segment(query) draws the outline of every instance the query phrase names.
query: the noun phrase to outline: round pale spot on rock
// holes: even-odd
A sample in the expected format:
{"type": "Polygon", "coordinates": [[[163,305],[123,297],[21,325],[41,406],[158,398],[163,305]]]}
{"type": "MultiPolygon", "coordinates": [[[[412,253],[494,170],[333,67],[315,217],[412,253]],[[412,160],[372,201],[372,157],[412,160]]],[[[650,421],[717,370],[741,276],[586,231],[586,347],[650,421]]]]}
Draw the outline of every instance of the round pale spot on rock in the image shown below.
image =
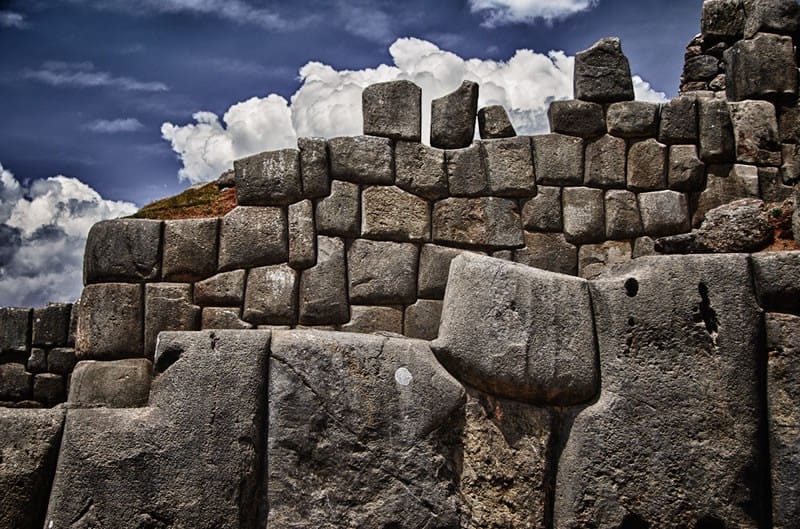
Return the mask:
{"type": "Polygon", "coordinates": [[[395,381],[399,384],[403,386],[407,386],[413,381],[413,377],[410,371],[405,367],[401,367],[396,370],[394,375],[395,381]]]}

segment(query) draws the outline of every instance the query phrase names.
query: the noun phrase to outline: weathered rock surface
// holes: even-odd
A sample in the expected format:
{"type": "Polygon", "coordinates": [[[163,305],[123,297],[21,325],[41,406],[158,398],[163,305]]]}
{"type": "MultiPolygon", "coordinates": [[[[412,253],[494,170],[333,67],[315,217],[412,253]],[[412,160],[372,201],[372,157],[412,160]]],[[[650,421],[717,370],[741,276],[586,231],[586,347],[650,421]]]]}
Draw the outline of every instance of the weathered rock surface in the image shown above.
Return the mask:
{"type": "Polygon", "coordinates": [[[536,180],[538,184],[559,186],[570,185],[580,185],[583,181],[583,139],[554,133],[532,137],[536,180]]]}
{"type": "Polygon", "coordinates": [[[563,230],[561,207],[561,187],[555,186],[537,186],[537,192],[536,196],[528,199],[523,203],[522,214],[522,222],[525,229],[538,231],[553,232],[557,232],[563,230]]]}
{"type": "Polygon", "coordinates": [[[626,140],[609,135],[605,135],[595,141],[586,144],[584,182],[588,186],[610,188],[624,188],[626,184],[626,140]]]}
{"type": "Polygon", "coordinates": [[[66,384],[64,376],[52,373],[39,373],[33,378],[32,393],[33,400],[42,404],[48,407],[64,402],[66,395],[66,384]]]}
{"type": "Polygon", "coordinates": [[[395,186],[371,186],[364,189],[362,193],[362,225],[361,234],[366,237],[384,240],[407,241],[419,241],[430,240],[431,213],[429,203],[424,199],[403,190],[395,186]]]}
{"type": "Polygon", "coordinates": [[[744,24],[744,38],[750,38],[760,32],[794,35],[798,27],[798,17],[800,13],[797,2],[793,0],[744,0],[745,19],[744,24]]]}
{"type": "Polygon", "coordinates": [[[327,141],[323,138],[298,138],[298,146],[300,153],[300,161],[303,195],[308,198],[315,198],[327,196],[330,192],[329,158],[327,145],[327,141]]]}
{"type": "Polygon", "coordinates": [[[261,206],[284,205],[297,201],[302,193],[300,154],[297,149],[285,149],[281,150],[268,151],[234,161],[237,203],[243,206],[261,206]]]}
{"type": "Polygon", "coordinates": [[[611,135],[625,138],[646,137],[651,137],[656,135],[658,128],[659,104],[640,101],[625,101],[610,104],[608,108],[606,117],[608,130],[611,135]]]}
{"type": "Polygon", "coordinates": [[[84,284],[119,281],[139,282],[159,280],[161,271],[161,235],[162,221],[131,219],[117,219],[101,221],[93,225],[88,234],[84,256],[84,284]]]}
{"type": "Polygon", "coordinates": [[[797,279],[800,275],[800,251],[792,251],[790,252],[772,252],[760,253],[752,256],[753,274],[756,290],[760,304],[766,311],[800,314],[800,283],[797,279]]]}
{"type": "Polygon", "coordinates": [[[153,367],[151,362],[146,359],[126,359],[114,361],[82,361],[76,366],[71,379],[68,403],[68,408],[94,408],[98,407],[117,408],[130,408],[143,407],[147,405],[151,384],[153,367]]]}
{"type": "Polygon", "coordinates": [[[625,263],[632,259],[632,247],[630,242],[626,241],[608,241],[599,244],[581,245],[578,256],[578,265],[580,277],[587,279],[595,279],[606,271],[609,267],[625,263]]]}
{"type": "Polygon", "coordinates": [[[751,39],[738,41],[724,53],[724,58],[726,65],[726,93],[729,101],[741,101],[747,99],[756,99],[789,100],[796,96],[798,87],[798,75],[793,50],[793,42],[791,37],[760,33],[751,39]]]}
{"type": "Polygon", "coordinates": [[[164,241],[162,265],[163,280],[177,282],[188,282],[202,280],[214,274],[217,270],[218,256],[217,249],[219,225],[218,219],[186,219],[166,221],[164,225],[164,241]]]}
{"type": "Polygon", "coordinates": [[[421,299],[406,308],[403,319],[403,334],[410,338],[415,338],[425,340],[432,340],[436,338],[438,334],[439,326],[443,305],[442,301],[436,300],[421,299]]]}
{"type": "Polygon", "coordinates": [[[209,306],[241,306],[244,296],[246,270],[234,270],[217,274],[203,281],[198,282],[194,284],[194,300],[198,305],[209,306]]]}
{"type": "Polygon", "coordinates": [[[458,149],[468,147],[475,136],[475,127],[479,87],[477,83],[470,81],[463,81],[459,88],[448,94],[432,101],[430,142],[432,147],[446,149],[458,149]]]}
{"type": "Polygon", "coordinates": [[[416,298],[416,283],[419,253],[417,247],[410,243],[399,243],[358,239],[353,242],[348,251],[349,294],[351,302],[357,304],[374,305],[399,304],[412,303],[416,298]]]}
{"type": "Polygon", "coordinates": [[[697,97],[690,95],[681,95],[670,100],[662,105],[661,109],[658,140],[662,143],[670,145],[675,144],[693,144],[698,142],[698,108],[697,97]]]}
{"type": "Polygon", "coordinates": [[[535,188],[533,157],[530,137],[526,136],[488,140],[481,141],[484,150],[488,177],[489,191],[493,196],[512,196],[516,197],[535,194],[535,188]]]}
{"type": "Polygon", "coordinates": [[[466,148],[445,151],[445,164],[450,195],[455,197],[460,196],[480,196],[488,193],[488,178],[484,153],[480,143],[476,142],[466,148]]]}
{"type": "Polygon", "coordinates": [[[532,267],[568,275],[577,275],[578,271],[577,259],[578,255],[578,247],[566,241],[564,233],[550,233],[524,232],[525,248],[514,250],[513,261],[532,267]]]}
{"type": "Polygon", "coordinates": [[[67,344],[69,326],[71,315],[72,305],[63,303],[51,303],[44,307],[34,309],[32,315],[32,335],[31,344],[37,346],[54,346],[67,344]]]}
{"type": "Polygon", "coordinates": [[[347,271],[345,261],[345,248],[344,243],[341,239],[322,236],[317,236],[317,262],[315,266],[309,269],[302,271],[299,286],[299,323],[306,325],[323,325],[345,323],[349,320],[348,290],[347,271]]]}
{"type": "Polygon", "coordinates": [[[584,187],[568,187],[563,189],[563,201],[564,235],[567,241],[573,244],[581,244],[599,242],[604,238],[604,190],[584,187]]]}
{"type": "Polygon", "coordinates": [[[403,311],[401,307],[387,306],[368,306],[354,305],[350,307],[350,321],[342,325],[339,330],[345,332],[370,334],[381,331],[403,335],[403,311]]]}
{"type": "Polygon", "coordinates": [[[727,103],[723,100],[715,98],[698,98],[698,105],[700,157],[704,162],[730,162],[734,160],[734,139],[732,125],[727,103]]]}
{"type": "Polygon", "coordinates": [[[330,195],[316,203],[315,220],[318,234],[345,237],[356,237],[360,231],[360,199],[359,186],[351,182],[332,181],[330,195]]]}
{"type": "Polygon", "coordinates": [[[68,376],[73,370],[77,361],[75,350],[71,348],[60,347],[49,350],[47,354],[47,370],[52,373],[68,376]]]}
{"type": "Polygon", "coordinates": [[[667,147],[652,138],[635,143],[629,148],[627,167],[627,184],[629,189],[633,191],[654,191],[666,189],[666,175],[667,147]]]}
{"type": "Polygon", "coordinates": [[[238,206],[225,215],[221,220],[219,258],[219,271],[225,271],[284,262],[288,259],[287,228],[286,213],[280,208],[266,207],[238,206]]]}
{"type": "Polygon", "coordinates": [[[656,237],[686,232],[691,228],[689,213],[688,200],[685,194],[669,190],[641,193],[638,197],[640,211],[645,234],[656,237]]]}
{"type": "Polygon", "coordinates": [[[363,184],[381,184],[390,185],[394,182],[392,141],[387,138],[383,138],[371,136],[355,136],[351,137],[339,137],[333,138],[328,141],[331,174],[333,178],[363,184]]]}
{"type": "Polygon", "coordinates": [[[20,363],[4,363],[0,365],[0,399],[17,401],[31,398],[32,394],[33,375],[25,370],[26,366],[20,363]]]}
{"type": "Polygon", "coordinates": [[[704,0],[702,7],[702,11],[701,24],[703,36],[714,41],[733,41],[742,37],[744,29],[744,10],[742,0],[704,0]]]}
{"type": "Polygon", "coordinates": [[[148,357],[152,357],[155,350],[159,333],[163,331],[185,331],[200,330],[201,308],[193,304],[192,297],[192,288],[191,284],[171,283],[150,283],[145,286],[145,309],[144,328],[145,352],[148,357]]]}
{"type": "Polygon", "coordinates": [[[604,38],[588,49],[576,54],[575,59],[574,90],[576,99],[602,103],[633,100],[634,94],[629,63],[622,51],[619,38],[604,38]]]}
{"type": "Polygon", "coordinates": [[[669,147],[669,163],[667,175],[668,186],[670,190],[681,191],[698,191],[702,190],[705,180],[705,165],[699,158],[696,145],[673,145],[669,147]]]}
{"type": "Polygon", "coordinates": [[[401,80],[372,84],[363,90],[362,95],[363,130],[365,135],[379,136],[399,140],[417,142],[421,141],[421,89],[411,81],[401,80]]]}
{"type": "Polygon", "coordinates": [[[712,166],[708,168],[707,180],[705,189],[696,196],[693,206],[694,213],[692,219],[692,226],[699,226],[707,212],[717,207],[741,198],[758,197],[759,190],[758,181],[758,171],[756,167],[745,165],[723,166],[712,166]]]}
{"type": "Polygon", "coordinates": [[[419,297],[423,298],[442,299],[444,295],[446,285],[451,261],[466,250],[431,244],[426,244],[421,247],[420,254],[418,282],[418,289],[419,297]]]}
{"type": "Polygon", "coordinates": [[[285,264],[268,266],[251,269],[248,274],[243,313],[243,319],[252,324],[292,325],[296,323],[297,306],[298,272],[285,264]]]}
{"type": "Polygon", "coordinates": [[[437,149],[418,143],[405,142],[399,141],[395,147],[395,159],[396,181],[397,186],[407,191],[431,200],[435,200],[446,197],[448,193],[448,186],[445,167],[445,151],[437,149]]]}
{"type": "Polygon", "coordinates": [[[601,136],[606,133],[606,123],[602,105],[585,101],[575,100],[559,100],[551,103],[548,109],[548,116],[551,132],[584,138],[593,138],[601,136]]]}
{"type": "Polygon", "coordinates": [[[734,134],[737,162],[776,166],[781,165],[781,148],[776,117],[775,108],[771,103],[764,101],[745,101],[729,105],[734,134]]]}
{"type": "Polygon", "coordinates": [[[22,308],[2,307],[0,310],[0,352],[25,352],[30,345],[31,337],[31,324],[32,310],[27,308],[22,308]]]}
{"type": "Polygon", "coordinates": [[[644,231],[636,195],[630,191],[622,190],[610,190],[605,193],[604,199],[605,219],[605,238],[614,240],[632,239],[642,235],[644,231]]]}
{"type": "Polygon", "coordinates": [[[476,199],[451,198],[440,201],[435,204],[433,212],[432,233],[435,242],[491,248],[506,248],[523,246],[521,223],[516,203],[511,200],[493,197],[476,199]]]}
{"type": "Polygon", "coordinates": [[[315,245],[316,235],[314,221],[314,210],[313,203],[307,199],[289,206],[288,211],[288,264],[296,269],[305,269],[314,265],[316,257],[316,249],[315,245]]]}
{"type": "Polygon", "coordinates": [[[477,116],[478,118],[479,132],[481,139],[492,139],[514,137],[516,133],[505,109],[502,105],[492,105],[479,109],[477,116]]]}
{"type": "Polygon", "coordinates": [[[242,311],[240,307],[205,307],[202,309],[201,324],[201,330],[214,329],[250,329],[255,326],[241,319],[242,311]]]}
{"type": "Polygon", "coordinates": [[[76,343],[76,352],[79,360],[89,359],[110,360],[128,357],[144,357],[144,329],[143,325],[144,311],[144,294],[142,285],[115,283],[103,283],[85,287],[81,296],[76,343]]]}

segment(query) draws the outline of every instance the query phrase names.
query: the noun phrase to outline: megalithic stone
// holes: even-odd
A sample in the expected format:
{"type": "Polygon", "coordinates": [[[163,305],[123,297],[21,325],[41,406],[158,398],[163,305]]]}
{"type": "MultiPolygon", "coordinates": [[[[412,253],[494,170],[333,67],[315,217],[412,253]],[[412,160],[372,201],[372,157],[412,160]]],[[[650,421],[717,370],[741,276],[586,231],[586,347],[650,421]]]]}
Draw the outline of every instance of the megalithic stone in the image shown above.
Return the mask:
{"type": "Polygon", "coordinates": [[[576,53],[574,75],[574,90],[576,99],[587,101],[605,103],[611,102],[633,100],[634,96],[633,86],[629,63],[622,51],[619,37],[610,37],[602,39],[586,50],[576,53]]]}
{"type": "Polygon", "coordinates": [[[399,140],[417,142],[421,141],[421,88],[412,82],[405,80],[372,84],[362,91],[363,131],[365,135],[379,136],[399,140]]]}
{"type": "Polygon", "coordinates": [[[764,99],[792,101],[797,94],[798,80],[797,64],[795,60],[793,42],[791,37],[760,33],[752,39],[739,41],[724,52],[724,61],[726,65],[726,94],[729,101],[740,101],[748,99],[764,99]]]}
{"type": "Polygon", "coordinates": [[[460,87],[451,93],[432,101],[431,132],[430,142],[432,147],[447,149],[458,149],[468,147],[474,138],[479,85],[471,81],[463,81],[460,87]]]}
{"type": "Polygon", "coordinates": [[[500,105],[491,105],[480,109],[478,113],[479,132],[482,139],[492,139],[512,137],[516,136],[515,130],[504,107],[500,105]]]}

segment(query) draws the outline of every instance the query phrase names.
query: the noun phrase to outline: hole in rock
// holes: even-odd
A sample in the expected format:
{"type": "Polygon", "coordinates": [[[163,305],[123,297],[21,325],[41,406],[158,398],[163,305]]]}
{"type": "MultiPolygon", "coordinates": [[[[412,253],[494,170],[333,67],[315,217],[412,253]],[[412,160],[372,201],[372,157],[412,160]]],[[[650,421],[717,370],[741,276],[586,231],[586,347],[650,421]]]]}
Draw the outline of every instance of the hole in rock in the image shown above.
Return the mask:
{"type": "Polygon", "coordinates": [[[639,286],[638,281],[634,278],[630,278],[625,281],[624,286],[626,293],[628,297],[634,297],[638,294],[639,286]]]}
{"type": "Polygon", "coordinates": [[[183,350],[181,347],[175,346],[167,346],[157,358],[155,368],[157,372],[163,373],[172,365],[179,360],[183,350]]]}
{"type": "Polygon", "coordinates": [[[713,516],[704,516],[697,521],[693,529],[725,529],[725,525],[723,521],[713,516]]]}
{"type": "Polygon", "coordinates": [[[637,514],[633,513],[627,513],[623,519],[621,524],[619,525],[619,529],[650,529],[650,523],[646,522],[642,517],[637,514]]]}
{"type": "Polygon", "coordinates": [[[700,310],[700,314],[705,325],[706,329],[709,334],[715,334],[718,330],[718,321],[716,313],[711,306],[708,286],[702,282],[698,284],[698,290],[701,297],[700,310]]]}

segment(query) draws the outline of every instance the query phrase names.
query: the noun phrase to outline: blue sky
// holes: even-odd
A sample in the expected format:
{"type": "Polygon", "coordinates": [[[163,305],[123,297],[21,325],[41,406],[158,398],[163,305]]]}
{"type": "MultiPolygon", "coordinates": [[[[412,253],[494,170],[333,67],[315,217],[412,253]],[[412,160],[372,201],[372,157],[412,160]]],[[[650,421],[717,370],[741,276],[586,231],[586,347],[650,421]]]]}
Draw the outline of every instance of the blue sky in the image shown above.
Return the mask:
{"type": "MultiPolygon", "coordinates": [[[[30,267],[38,253],[32,252],[23,267],[18,254],[47,234],[55,242],[68,236],[74,269],[82,240],[77,226],[73,237],[65,226],[82,214],[80,227],[107,215],[121,214],[133,207],[180,191],[193,182],[211,179],[238,157],[254,152],[292,145],[297,135],[357,134],[359,127],[358,95],[363,85],[382,80],[407,77],[422,84],[426,101],[454,88],[464,76],[482,81],[483,101],[506,104],[520,132],[544,132],[543,113],[549,100],[570,98],[571,56],[604,36],[618,35],[638,81],[637,96],[655,100],[676,95],[685,45],[698,30],[702,0],[444,0],[439,2],[364,0],[303,1],[237,0],[0,0],[0,113],[3,125],[0,135],[0,251],[0,304],[38,304],[43,296],[72,297],[77,287],[60,290],[55,284],[32,294],[48,266],[30,267]],[[29,290],[7,286],[20,270],[28,270],[29,290]],[[59,215],[41,215],[42,207],[60,211],[59,215]]],[[[56,252],[51,243],[40,251],[56,252]]]]}

